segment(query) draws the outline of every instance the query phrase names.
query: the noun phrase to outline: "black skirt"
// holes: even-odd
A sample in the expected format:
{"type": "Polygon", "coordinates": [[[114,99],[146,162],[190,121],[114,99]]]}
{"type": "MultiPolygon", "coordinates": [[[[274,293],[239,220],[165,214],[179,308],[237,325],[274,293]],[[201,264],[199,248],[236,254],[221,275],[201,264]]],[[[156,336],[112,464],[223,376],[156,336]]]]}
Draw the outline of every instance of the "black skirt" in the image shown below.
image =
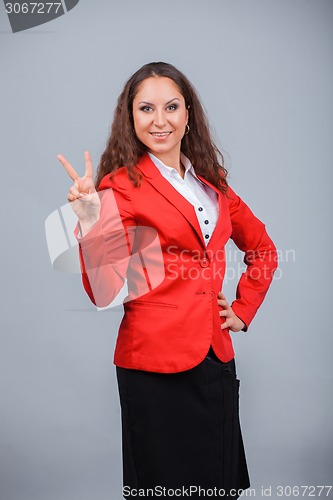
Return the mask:
{"type": "Polygon", "coordinates": [[[217,497],[231,492],[234,499],[238,497],[232,490],[246,490],[250,485],[239,419],[239,381],[236,376],[234,359],[227,363],[220,362],[211,348],[205,360],[192,369],[183,372],[167,374],[128,369],[117,367],[117,376],[122,416],[123,488],[124,498],[138,497],[138,489],[145,491],[150,498],[161,497],[160,491],[164,491],[163,496],[181,496],[193,498],[208,496],[207,490],[215,490],[217,497]]]}

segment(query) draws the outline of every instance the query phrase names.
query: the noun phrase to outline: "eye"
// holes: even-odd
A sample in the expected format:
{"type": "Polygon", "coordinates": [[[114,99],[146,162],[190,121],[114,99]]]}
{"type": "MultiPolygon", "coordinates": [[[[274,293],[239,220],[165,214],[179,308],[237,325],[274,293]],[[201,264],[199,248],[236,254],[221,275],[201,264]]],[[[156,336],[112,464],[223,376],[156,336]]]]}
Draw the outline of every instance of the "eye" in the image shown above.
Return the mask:
{"type": "Polygon", "coordinates": [[[170,105],[169,105],[167,109],[171,111],[173,111],[177,109],[178,107],[178,105],[176,104],[172,104],[170,105]]]}
{"type": "Polygon", "coordinates": [[[143,106],[139,109],[145,112],[149,112],[152,108],[150,106],[146,105],[143,106]]]}

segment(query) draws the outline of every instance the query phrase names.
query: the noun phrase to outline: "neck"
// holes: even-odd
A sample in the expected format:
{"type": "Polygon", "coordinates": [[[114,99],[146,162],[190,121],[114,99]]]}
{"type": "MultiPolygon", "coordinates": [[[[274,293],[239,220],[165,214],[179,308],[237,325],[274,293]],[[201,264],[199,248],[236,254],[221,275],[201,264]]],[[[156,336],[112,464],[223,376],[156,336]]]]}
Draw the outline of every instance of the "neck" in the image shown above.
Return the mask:
{"type": "Polygon", "coordinates": [[[185,172],[185,168],[182,164],[180,160],[180,152],[174,153],[169,152],[171,153],[163,154],[164,153],[159,154],[151,153],[153,154],[167,166],[171,167],[178,171],[178,172],[182,178],[184,178],[185,172]]]}

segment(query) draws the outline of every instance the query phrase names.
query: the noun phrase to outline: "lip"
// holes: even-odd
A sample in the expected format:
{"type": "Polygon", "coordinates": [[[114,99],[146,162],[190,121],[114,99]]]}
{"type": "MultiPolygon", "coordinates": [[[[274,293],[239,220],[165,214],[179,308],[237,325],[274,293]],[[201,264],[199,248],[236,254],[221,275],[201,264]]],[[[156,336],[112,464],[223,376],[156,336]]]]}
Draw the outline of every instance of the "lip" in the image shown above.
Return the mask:
{"type": "Polygon", "coordinates": [[[149,132],[151,135],[156,136],[166,136],[171,134],[173,132],[169,131],[161,132],[156,131],[154,132],[149,132]]]}
{"type": "Polygon", "coordinates": [[[150,134],[154,139],[155,141],[160,142],[166,142],[167,140],[170,136],[172,132],[168,131],[164,132],[150,132],[150,134]]]}

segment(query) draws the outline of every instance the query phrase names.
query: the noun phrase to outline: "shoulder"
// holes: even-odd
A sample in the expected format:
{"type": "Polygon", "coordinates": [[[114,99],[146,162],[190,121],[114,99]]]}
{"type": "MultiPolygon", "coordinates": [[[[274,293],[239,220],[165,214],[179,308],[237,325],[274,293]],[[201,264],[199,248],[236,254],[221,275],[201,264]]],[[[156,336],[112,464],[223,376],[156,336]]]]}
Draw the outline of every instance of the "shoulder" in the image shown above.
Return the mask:
{"type": "Polygon", "coordinates": [[[235,203],[239,203],[241,200],[240,198],[231,187],[228,183],[226,194],[227,199],[230,207],[232,207],[235,203]]]}
{"type": "Polygon", "coordinates": [[[124,166],[119,168],[111,175],[110,173],[105,175],[102,179],[97,190],[101,191],[112,188],[112,189],[121,190],[131,191],[135,187],[129,176],[128,169],[124,166]]]}

